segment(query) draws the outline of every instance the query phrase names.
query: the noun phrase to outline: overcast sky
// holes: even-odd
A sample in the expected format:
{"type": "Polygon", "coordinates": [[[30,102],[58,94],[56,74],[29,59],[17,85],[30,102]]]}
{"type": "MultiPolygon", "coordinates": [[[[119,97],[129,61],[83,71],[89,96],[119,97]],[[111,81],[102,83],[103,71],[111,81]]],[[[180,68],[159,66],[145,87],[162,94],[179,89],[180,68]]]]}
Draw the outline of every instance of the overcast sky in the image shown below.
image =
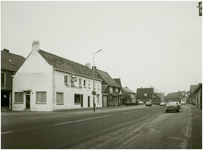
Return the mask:
{"type": "Polygon", "coordinates": [[[196,85],[196,76],[198,83],[202,82],[202,18],[198,14],[198,1],[155,1],[130,1],[126,2],[122,1],[102,1],[98,2],[94,1],[80,1],[75,2],[71,1],[56,2],[52,1],[42,2],[38,1],[32,2],[6,2],[1,2],[1,51],[4,48],[9,49],[11,53],[19,54],[26,58],[31,51],[32,40],[39,40],[41,49],[84,65],[88,62],[93,63],[93,54],[100,49],[103,50],[95,55],[95,64],[98,69],[106,71],[114,78],[121,78],[122,86],[126,86],[136,92],[137,88],[155,86],[155,92],[163,92],[165,93],[181,91],[188,91],[191,85],[196,85]]]}

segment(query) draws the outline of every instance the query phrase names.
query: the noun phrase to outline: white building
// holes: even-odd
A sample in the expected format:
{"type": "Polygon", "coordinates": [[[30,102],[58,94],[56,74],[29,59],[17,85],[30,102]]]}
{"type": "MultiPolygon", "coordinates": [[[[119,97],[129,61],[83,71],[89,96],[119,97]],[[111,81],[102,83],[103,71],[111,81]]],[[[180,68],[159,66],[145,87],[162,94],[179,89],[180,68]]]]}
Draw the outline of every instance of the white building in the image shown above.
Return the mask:
{"type": "Polygon", "coordinates": [[[12,99],[13,110],[23,110],[28,109],[32,111],[50,111],[54,110],[65,109],[84,108],[93,107],[93,97],[92,93],[93,89],[93,80],[95,83],[95,89],[96,93],[95,98],[95,103],[96,107],[102,107],[102,102],[101,85],[102,79],[98,76],[96,74],[94,79],[93,76],[93,72],[89,67],[52,54],[39,49],[39,41],[34,41],[32,45],[32,51],[26,59],[24,63],[17,72],[13,78],[13,86],[12,99]]]}

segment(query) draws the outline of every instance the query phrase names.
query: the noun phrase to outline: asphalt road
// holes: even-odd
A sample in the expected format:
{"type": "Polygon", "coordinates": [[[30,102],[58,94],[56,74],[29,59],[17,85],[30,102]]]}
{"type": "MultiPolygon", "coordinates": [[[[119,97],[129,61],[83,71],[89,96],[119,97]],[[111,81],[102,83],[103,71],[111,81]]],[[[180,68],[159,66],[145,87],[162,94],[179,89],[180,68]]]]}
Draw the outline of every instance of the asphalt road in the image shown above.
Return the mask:
{"type": "Polygon", "coordinates": [[[134,124],[140,123],[148,119],[153,118],[162,114],[166,115],[164,107],[156,106],[148,107],[142,106],[144,107],[135,107],[135,109],[114,111],[114,112],[97,113],[93,113],[72,115],[67,115],[66,112],[52,113],[54,115],[49,119],[41,119],[31,120],[27,122],[19,122],[11,124],[3,124],[1,128],[1,148],[4,149],[65,149],[73,147],[87,141],[90,141],[107,134],[115,132],[123,128],[123,129],[134,124]]]}

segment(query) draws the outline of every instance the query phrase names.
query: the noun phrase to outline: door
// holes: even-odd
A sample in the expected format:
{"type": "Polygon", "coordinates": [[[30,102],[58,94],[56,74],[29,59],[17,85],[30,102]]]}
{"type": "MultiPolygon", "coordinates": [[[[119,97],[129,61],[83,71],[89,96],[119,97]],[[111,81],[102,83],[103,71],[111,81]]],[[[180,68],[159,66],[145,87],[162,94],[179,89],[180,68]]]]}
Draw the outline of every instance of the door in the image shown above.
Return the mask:
{"type": "Polygon", "coordinates": [[[3,91],[1,91],[1,107],[5,107],[9,108],[9,92],[3,91]]]}
{"type": "Polygon", "coordinates": [[[90,96],[88,96],[88,107],[90,107],[90,96]]]}
{"type": "Polygon", "coordinates": [[[81,95],[81,107],[83,107],[83,95],[81,95]]]}
{"type": "Polygon", "coordinates": [[[30,109],[30,92],[26,92],[26,109],[30,109]]]}

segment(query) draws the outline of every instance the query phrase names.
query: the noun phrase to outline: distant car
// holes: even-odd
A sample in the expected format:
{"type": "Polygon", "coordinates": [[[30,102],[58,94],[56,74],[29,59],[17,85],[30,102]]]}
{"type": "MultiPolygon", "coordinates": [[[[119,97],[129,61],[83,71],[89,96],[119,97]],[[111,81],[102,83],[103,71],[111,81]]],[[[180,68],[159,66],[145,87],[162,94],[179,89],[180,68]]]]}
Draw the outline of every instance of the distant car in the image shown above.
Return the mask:
{"type": "Polygon", "coordinates": [[[146,101],[145,106],[152,106],[152,103],[151,102],[147,102],[146,101]]]}
{"type": "Polygon", "coordinates": [[[166,106],[166,102],[162,102],[161,101],[160,106],[166,106]]]}
{"type": "Polygon", "coordinates": [[[169,112],[174,111],[179,112],[180,107],[179,106],[177,102],[175,101],[170,101],[172,102],[167,102],[165,108],[166,108],[166,112],[169,112]]]}
{"type": "Polygon", "coordinates": [[[138,104],[140,105],[144,105],[144,102],[143,101],[139,101],[138,104]]]}
{"type": "Polygon", "coordinates": [[[187,103],[183,101],[182,100],[181,105],[185,105],[187,103]]]}

